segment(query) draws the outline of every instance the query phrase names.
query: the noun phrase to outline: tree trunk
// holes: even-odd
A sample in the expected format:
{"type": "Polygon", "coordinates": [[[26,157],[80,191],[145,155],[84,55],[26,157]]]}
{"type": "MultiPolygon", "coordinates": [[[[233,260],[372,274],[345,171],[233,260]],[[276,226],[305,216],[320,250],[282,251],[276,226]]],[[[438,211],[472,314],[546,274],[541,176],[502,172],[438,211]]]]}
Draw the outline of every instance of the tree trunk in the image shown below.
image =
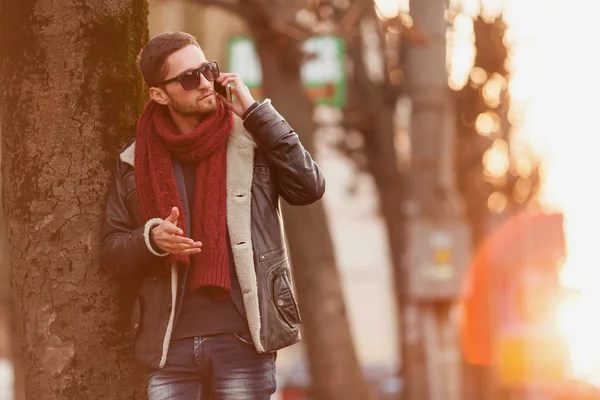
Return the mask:
{"type": "MultiPolygon", "coordinates": [[[[369,396],[356,354],[345,308],[340,278],[336,265],[335,255],[323,203],[319,202],[308,207],[294,207],[283,205],[287,238],[291,256],[295,282],[304,323],[305,342],[311,369],[313,396],[321,400],[367,400],[369,396]]],[[[263,72],[263,86],[267,97],[271,98],[277,109],[298,133],[304,146],[314,155],[313,137],[315,130],[310,102],[305,94],[300,76],[300,55],[297,41],[266,29],[267,24],[251,24],[263,72]]]]}
{"type": "MultiPolygon", "coordinates": [[[[426,356],[423,344],[421,322],[417,308],[407,302],[408,265],[405,265],[407,246],[407,217],[404,210],[409,194],[408,173],[400,169],[395,140],[396,133],[395,116],[395,109],[399,91],[386,79],[380,83],[374,82],[369,78],[364,60],[364,54],[361,37],[355,37],[348,44],[348,50],[353,66],[353,80],[350,86],[352,105],[346,112],[348,120],[354,120],[349,126],[360,131],[364,140],[364,152],[367,159],[366,168],[373,178],[378,191],[380,212],[385,225],[391,258],[398,329],[398,353],[397,358],[401,366],[401,374],[404,380],[403,396],[407,399],[425,399],[427,395],[426,356]]],[[[376,20],[375,10],[371,8],[363,16],[363,21],[376,20]]],[[[379,31],[380,43],[384,42],[383,34],[379,31]]],[[[384,50],[382,45],[380,50],[383,55],[384,50]]]]}
{"type": "Polygon", "coordinates": [[[144,397],[143,376],[133,365],[125,335],[127,302],[119,302],[119,290],[101,270],[98,260],[99,227],[107,186],[119,148],[135,131],[135,122],[144,98],[142,82],[133,60],[147,38],[147,6],[144,0],[91,0],[84,2],[61,0],[22,0],[3,3],[0,18],[0,72],[4,83],[1,88],[2,146],[2,182],[12,276],[12,289],[22,347],[21,357],[27,399],[138,399],[144,397]]]}
{"type": "MultiPolygon", "coordinates": [[[[485,180],[484,166],[482,160],[485,152],[492,144],[494,138],[499,137],[508,141],[510,133],[510,126],[503,126],[500,132],[495,132],[489,137],[485,137],[478,134],[475,125],[476,119],[481,113],[490,112],[497,113],[502,121],[507,121],[508,106],[504,88],[499,106],[491,106],[487,104],[482,93],[484,87],[481,83],[477,84],[470,81],[456,94],[456,123],[458,155],[455,166],[458,178],[458,186],[467,204],[466,213],[472,232],[473,248],[477,248],[486,236],[492,214],[488,206],[488,197],[493,191],[504,191],[510,204],[513,198],[512,191],[516,180],[509,176],[501,185],[495,185],[485,180]]],[[[505,63],[508,56],[508,51],[503,40],[506,27],[500,16],[492,22],[487,22],[479,16],[474,23],[476,55],[474,67],[484,70],[488,77],[494,74],[499,74],[508,80],[509,76],[505,68],[505,63]]]]}
{"type": "MultiPolygon", "coordinates": [[[[379,208],[386,230],[391,260],[398,331],[398,353],[396,357],[405,373],[408,360],[413,360],[422,353],[420,346],[414,346],[403,338],[414,337],[407,332],[419,332],[420,327],[415,325],[415,318],[405,318],[406,282],[407,282],[405,261],[406,247],[406,218],[403,209],[407,196],[406,172],[400,170],[395,141],[396,132],[395,117],[395,108],[399,91],[386,79],[380,83],[372,81],[369,77],[365,63],[363,45],[361,38],[357,33],[347,44],[348,53],[353,65],[352,81],[349,85],[352,105],[346,110],[346,120],[353,120],[349,127],[360,131],[364,140],[364,152],[367,159],[366,168],[373,178],[379,196],[379,208]]],[[[363,21],[372,21],[377,24],[376,14],[373,7],[363,14],[363,21]]],[[[406,378],[405,393],[410,392],[414,382],[406,378]]],[[[379,32],[380,45],[384,42],[383,34],[379,32]]],[[[382,44],[379,51],[384,52],[382,44]]]]}

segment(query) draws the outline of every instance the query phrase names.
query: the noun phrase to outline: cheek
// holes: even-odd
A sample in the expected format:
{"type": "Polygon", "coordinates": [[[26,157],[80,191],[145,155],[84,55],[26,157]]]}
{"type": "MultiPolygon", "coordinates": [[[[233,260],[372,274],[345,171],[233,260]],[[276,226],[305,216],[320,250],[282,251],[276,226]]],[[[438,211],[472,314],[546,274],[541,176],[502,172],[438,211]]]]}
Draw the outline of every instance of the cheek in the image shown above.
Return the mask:
{"type": "Polygon", "coordinates": [[[185,102],[187,97],[189,93],[187,92],[177,83],[178,87],[176,87],[172,89],[167,93],[168,95],[169,100],[174,103],[178,103],[185,102]]]}
{"type": "Polygon", "coordinates": [[[197,96],[194,93],[194,91],[189,91],[189,92],[182,89],[177,95],[176,100],[177,102],[182,103],[186,103],[193,102],[195,101],[197,96]]]}

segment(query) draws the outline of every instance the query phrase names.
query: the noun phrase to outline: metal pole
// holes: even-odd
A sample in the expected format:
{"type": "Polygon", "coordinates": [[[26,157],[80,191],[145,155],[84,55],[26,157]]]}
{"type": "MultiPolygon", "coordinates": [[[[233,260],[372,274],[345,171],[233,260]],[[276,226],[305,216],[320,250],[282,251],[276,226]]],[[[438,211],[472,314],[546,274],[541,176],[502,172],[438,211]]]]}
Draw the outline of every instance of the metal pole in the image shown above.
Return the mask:
{"type": "MultiPolygon", "coordinates": [[[[411,218],[440,224],[455,219],[459,213],[453,170],[454,151],[454,119],[453,104],[447,82],[448,78],[446,67],[446,39],[447,23],[445,16],[447,0],[411,0],[410,5],[410,15],[428,41],[423,45],[411,45],[407,47],[404,67],[406,87],[412,102],[411,139],[412,156],[409,177],[409,205],[412,212],[411,218]]],[[[440,400],[446,396],[445,389],[450,386],[442,364],[448,361],[439,355],[447,352],[448,343],[441,344],[439,331],[442,324],[438,319],[439,303],[424,301],[416,302],[409,298],[405,312],[410,309],[411,317],[403,316],[403,323],[418,321],[417,328],[404,327],[402,331],[419,329],[416,333],[403,339],[403,368],[407,382],[407,400],[440,400]]],[[[419,266],[408,266],[414,272],[419,266]]],[[[445,311],[451,308],[442,306],[445,311]]]]}

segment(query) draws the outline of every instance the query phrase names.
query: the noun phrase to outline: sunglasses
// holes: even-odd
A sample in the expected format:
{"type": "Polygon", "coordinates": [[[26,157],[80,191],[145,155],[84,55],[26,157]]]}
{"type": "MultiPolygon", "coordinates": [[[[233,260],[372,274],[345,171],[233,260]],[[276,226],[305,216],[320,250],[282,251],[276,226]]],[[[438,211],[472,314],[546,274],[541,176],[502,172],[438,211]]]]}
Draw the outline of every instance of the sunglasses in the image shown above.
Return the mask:
{"type": "Polygon", "coordinates": [[[196,89],[200,86],[202,74],[209,82],[213,82],[219,77],[220,73],[217,61],[212,61],[203,65],[196,69],[182,73],[174,78],[166,80],[154,86],[162,86],[177,81],[180,83],[184,90],[189,91],[196,89]]]}

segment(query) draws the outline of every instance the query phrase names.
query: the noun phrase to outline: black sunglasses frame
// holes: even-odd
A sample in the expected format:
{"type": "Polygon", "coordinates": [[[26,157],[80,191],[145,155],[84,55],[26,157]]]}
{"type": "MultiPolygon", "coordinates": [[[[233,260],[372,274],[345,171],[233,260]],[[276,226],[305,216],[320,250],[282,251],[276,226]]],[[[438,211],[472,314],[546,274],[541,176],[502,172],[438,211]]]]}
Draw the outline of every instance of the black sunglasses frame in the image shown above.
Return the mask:
{"type": "Polygon", "coordinates": [[[164,86],[170,83],[179,82],[184,90],[189,91],[193,90],[199,87],[201,80],[200,75],[203,75],[209,82],[213,82],[216,78],[211,79],[205,72],[212,64],[215,67],[217,72],[216,77],[220,75],[219,67],[217,61],[211,61],[204,64],[196,69],[184,72],[173,78],[166,80],[155,85],[155,87],[164,86]],[[186,75],[191,73],[196,73],[197,84],[193,87],[190,88],[186,88],[182,81],[186,75]]]}

